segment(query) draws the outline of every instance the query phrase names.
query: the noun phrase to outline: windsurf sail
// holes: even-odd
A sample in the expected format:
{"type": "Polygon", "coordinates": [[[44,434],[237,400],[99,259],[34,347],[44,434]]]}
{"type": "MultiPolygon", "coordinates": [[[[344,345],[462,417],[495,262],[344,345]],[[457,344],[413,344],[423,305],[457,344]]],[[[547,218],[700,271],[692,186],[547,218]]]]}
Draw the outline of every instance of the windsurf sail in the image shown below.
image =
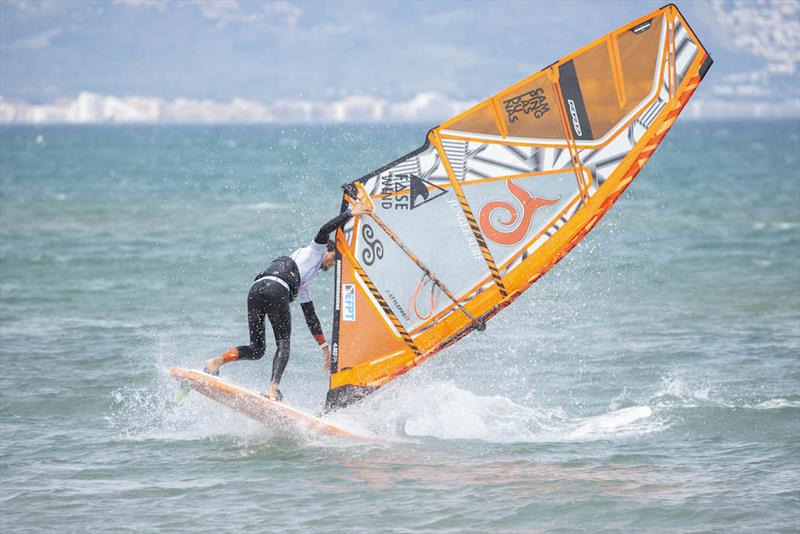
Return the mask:
{"type": "Polygon", "coordinates": [[[561,59],[429,131],[424,146],[345,186],[342,209],[355,197],[374,204],[374,215],[358,217],[338,232],[330,384],[325,408],[344,407],[406,372],[487,322],[564,257],[597,223],[647,162],[713,62],[675,5],[669,5],[625,25],[561,59]]]}

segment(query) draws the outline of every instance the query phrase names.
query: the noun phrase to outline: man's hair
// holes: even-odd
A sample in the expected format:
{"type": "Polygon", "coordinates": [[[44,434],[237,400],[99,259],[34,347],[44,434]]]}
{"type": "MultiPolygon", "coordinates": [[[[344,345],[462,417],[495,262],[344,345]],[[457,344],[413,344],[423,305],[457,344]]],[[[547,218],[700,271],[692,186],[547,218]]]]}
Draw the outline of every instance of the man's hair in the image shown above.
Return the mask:
{"type": "Polygon", "coordinates": [[[329,239],[327,243],[327,250],[330,251],[335,251],[336,249],[336,245],[334,240],[330,239],[329,239]]]}

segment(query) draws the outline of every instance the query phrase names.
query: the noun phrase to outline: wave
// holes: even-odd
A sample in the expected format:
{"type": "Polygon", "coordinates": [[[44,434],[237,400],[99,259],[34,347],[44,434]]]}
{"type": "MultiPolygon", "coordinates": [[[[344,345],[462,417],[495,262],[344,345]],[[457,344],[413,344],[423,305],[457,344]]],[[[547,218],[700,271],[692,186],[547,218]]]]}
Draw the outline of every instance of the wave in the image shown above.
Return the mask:
{"type": "Polygon", "coordinates": [[[709,385],[695,380],[690,379],[678,374],[670,374],[662,376],[654,394],[647,402],[650,405],[661,408],[677,407],[688,408],[702,406],[730,406],[715,395],[709,385]]]}
{"type": "Polygon", "coordinates": [[[269,202],[259,202],[261,203],[249,204],[243,207],[246,209],[257,211],[263,211],[284,209],[288,207],[286,204],[275,203],[269,202]]]}
{"type": "Polygon", "coordinates": [[[759,410],[771,410],[789,408],[796,408],[800,407],[800,401],[796,400],[790,400],[783,398],[776,398],[764,401],[757,404],[746,405],[743,407],[759,410]]]}
{"type": "MultiPolygon", "coordinates": [[[[336,412],[324,418],[355,432],[375,435],[388,442],[394,442],[432,438],[442,440],[476,440],[498,443],[535,443],[589,441],[628,438],[661,430],[665,425],[648,406],[633,406],[586,417],[570,417],[560,408],[536,408],[522,405],[502,396],[481,396],[460,387],[451,382],[435,382],[401,387],[383,391],[347,409],[336,412]]],[[[281,429],[270,429],[200,395],[192,393],[180,404],[175,403],[174,398],[177,386],[164,365],[151,384],[143,388],[120,388],[112,395],[112,413],[108,420],[120,439],[137,441],[158,440],[171,441],[213,439],[228,439],[247,443],[279,438],[297,440],[304,443],[343,446],[353,445],[331,438],[325,438],[314,432],[291,432],[281,429]]]]}
{"type": "Polygon", "coordinates": [[[769,223],[762,221],[757,221],[751,224],[754,230],[763,230],[767,228],[768,224],[772,229],[781,230],[791,230],[796,229],[800,227],[800,222],[792,221],[773,221],[769,223]]]}
{"type": "Polygon", "coordinates": [[[647,406],[632,406],[587,417],[569,416],[562,407],[537,408],[523,405],[503,396],[481,396],[461,388],[450,381],[418,384],[405,384],[400,388],[380,393],[347,410],[351,417],[361,421],[376,434],[416,438],[434,438],[444,440],[477,440],[501,443],[591,441],[636,436],[662,430],[666,424],[647,406]]]}
{"type": "MultiPolygon", "coordinates": [[[[588,413],[573,405],[529,406],[500,395],[479,395],[450,381],[429,381],[424,376],[390,385],[352,406],[324,417],[357,433],[374,435],[388,442],[426,439],[449,440],[474,440],[496,443],[548,443],[628,440],[664,431],[682,419],[675,412],[696,408],[773,410],[800,407],[798,399],[775,398],[749,404],[725,402],[708,384],[673,373],[663,376],[652,388],[653,393],[637,399],[628,397],[627,391],[610,401],[606,409],[588,413]]],[[[192,393],[180,406],[174,403],[176,384],[168,372],[168,366],[160,361],[158,375],[148,387],[137,389],[119,389],[114,395],[113,426],[128,439],[184,440],[225,438],[249,442],[277,438],[299,440],[306,444],[324,442],[328,445],[348,446],[331,438],[324,438],[313,432],[293,433],[278,429],[270,429],[200,395],[192,393]]]]}
{"type": "Polygon", "coordinates": [[[609,437],[619,437],[645,434],[663,429],[666,425],[661,421],[651,421],[644,425],[644,420],[652,417],[654,411],[648,406],[634,406],[616,410],[602,415],[591,417],[569,433],[571,439],[586,440],[594,440],[609,437]]]}

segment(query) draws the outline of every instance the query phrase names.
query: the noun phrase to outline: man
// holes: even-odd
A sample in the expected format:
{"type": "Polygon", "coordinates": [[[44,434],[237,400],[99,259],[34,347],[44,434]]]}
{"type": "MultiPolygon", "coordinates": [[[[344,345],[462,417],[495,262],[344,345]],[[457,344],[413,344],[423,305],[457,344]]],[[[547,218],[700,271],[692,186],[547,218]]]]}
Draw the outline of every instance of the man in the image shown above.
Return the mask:
{"type": "Polygon", "coordinates": [[[277,347],[274,357],[270,384],[266,395],[273,400],[281,401],[282,395],[278,386],[289,358],[291,326],[289,303],[298,296],[306,322],[313,336],[320,346],[324,355],[324,369],[329,371],[331,354],[313,305],[309,290],[309,284],[320,268],[325,272],[335,264],[335,243],[329,239],[330,233],[347,222],[351,217],[370,213],[371,209],[362,203],[355,205],[323,225],[311,243],[295,251],[289,256],[278,257],[264,270],[257,275],[248,293],[248,316],[250,344],[233,348],[221,355],[206,362],[205,371],[218,376],[220,367],[226,363],[238,360],[259,360],[265,353],[265,316],[270,319],[277,347]]]}

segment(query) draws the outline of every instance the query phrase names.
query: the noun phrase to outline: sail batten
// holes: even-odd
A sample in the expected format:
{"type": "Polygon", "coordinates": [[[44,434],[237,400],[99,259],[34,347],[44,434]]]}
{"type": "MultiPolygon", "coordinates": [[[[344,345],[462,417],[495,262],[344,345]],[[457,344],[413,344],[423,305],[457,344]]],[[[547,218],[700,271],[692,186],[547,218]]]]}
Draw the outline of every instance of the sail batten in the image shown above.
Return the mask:
{"type": "Polygon", "coordinates": [[[362,216],[337,233],[337,258],[331,379],[326,409],[334,409],[354,402],[416,366],[484,324],[512,302],[559,261],[596,225],[654,152],[713,61],[674,5],[668,5],[612,32],[500,92],[430,131],[422,147],[346,186],[342,206],[358,196],[374,204],[374,217],[362,216]]]}

